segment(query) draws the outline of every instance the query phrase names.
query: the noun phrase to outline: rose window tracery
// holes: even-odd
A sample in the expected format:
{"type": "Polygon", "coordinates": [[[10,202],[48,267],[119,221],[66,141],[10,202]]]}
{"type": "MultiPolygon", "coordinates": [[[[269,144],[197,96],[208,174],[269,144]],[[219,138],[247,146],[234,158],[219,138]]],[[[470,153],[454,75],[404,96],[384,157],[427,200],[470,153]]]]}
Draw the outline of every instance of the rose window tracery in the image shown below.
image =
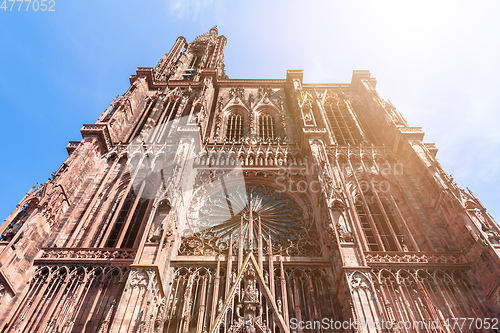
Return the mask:
{"type": "Polygon", "coordinates": [[[285,193],[260,185],[248,185],[225,189],[206,196],[197,216],[190,221],[191,225],[197,232],[184,237],[179,251],[180,255],[213,255],[217,253],[228,253],[232,238],[233,255],[243,245],[244,250],[257,250],[261,243],[263,254],[267,254],[269,249],[269,241],[274,254],[281,254],[295,256],[319,256],[321,252],[317,232],[309,228],[303,210],[293,198],[285,193]]]}

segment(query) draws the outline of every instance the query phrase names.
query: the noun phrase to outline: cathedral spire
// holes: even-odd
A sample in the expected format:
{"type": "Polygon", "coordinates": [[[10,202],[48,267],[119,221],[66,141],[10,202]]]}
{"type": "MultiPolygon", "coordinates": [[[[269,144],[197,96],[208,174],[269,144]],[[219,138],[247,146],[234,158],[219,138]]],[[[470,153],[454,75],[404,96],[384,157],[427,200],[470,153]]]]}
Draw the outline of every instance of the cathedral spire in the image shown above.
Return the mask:
{"type": "Polygon", "coordinates": [[[169,53],[164,56],[155,69],[155,78],[157,81],[180,80],[201,81],[201,72],[206,69],[215,70],[218,77],[225,77],[224,70],[224,59],[223,54],[225,45],[227,41],[224,36],[219,36],[217,26],[213,26],[207,33],[197,36],[192,42],[187,43],[184,37],[179,37],[169,53]]]}

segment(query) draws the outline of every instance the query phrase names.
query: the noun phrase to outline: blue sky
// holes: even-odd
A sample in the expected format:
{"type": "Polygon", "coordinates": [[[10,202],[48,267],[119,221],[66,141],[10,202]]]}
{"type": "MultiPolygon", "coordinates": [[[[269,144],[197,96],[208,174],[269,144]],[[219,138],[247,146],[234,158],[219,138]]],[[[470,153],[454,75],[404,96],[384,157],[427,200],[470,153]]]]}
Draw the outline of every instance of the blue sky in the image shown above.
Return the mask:
{"type": "Polygon", "coordinates": [[[354,69],[369,69],[378,81],[377,89],[383,98],[390,99],[412,126],[422,126],[426,133],[425,142],[435,142],[439,149],[438,160],[462,188],[469,187],[495,217],[500,218],[500,132],[498,124],[500,120],[500,21],[496,20],[500,7],[499,1],[320,1],[237,1],[223,0],[133,1],[55,0],[55,12],[25,11],[26,5],[18,12],[16,3],[12,11],[0,9],[0,108],[3,120],[0,124],[0,185],[0,221],[6,218],[29,189],[36,183],[43,183],[65,160],[68,140],[81,140],[80,130],[83,123],[94,123],[116,96],[124,93],[129,85],[128,78],[139,67],[154,67],[163,54],[169,51],[176,38],[181,35],[189,41],[218,24],[219,33],[228,38],[225,54],[226,71],[230,78],[285,78],[287,69],[303,69],[305,83],[349,82],[354,69]]]}

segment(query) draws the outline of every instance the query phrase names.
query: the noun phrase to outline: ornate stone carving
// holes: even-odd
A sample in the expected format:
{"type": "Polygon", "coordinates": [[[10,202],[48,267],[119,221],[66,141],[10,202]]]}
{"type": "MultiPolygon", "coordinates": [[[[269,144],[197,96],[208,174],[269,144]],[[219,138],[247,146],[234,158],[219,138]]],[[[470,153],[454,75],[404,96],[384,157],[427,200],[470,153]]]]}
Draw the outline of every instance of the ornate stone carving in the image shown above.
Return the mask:
{"type": "Polygon", "coordinates": [[[270,328],[264,325],[262,317],[262,306],[260,302],[259,292],[256,286],[255,275],[255,270],[251,267],[245,272],[245,286],[242,292],[242,301],[236,305],[236,312],[238,319],[234,321],[232,325],[229,328],[228,332],[239,332],[250,333],[263,332],[267,333],[271,332],[270,328]]]}
{"type": "Polygon", "coordinates": [[[147,288],[151,278],[153,274],[154,274],[152,270],[146,269],[148,270],[142,269],[133,269],[130,274],[129,279],[129,287],[132,289],[138,288],[142,289],[146,289],[147,288]]]}
{"type": "Polygon", "coordinates": [[[426,264],[457,264],[468,265],[461,253],[452,253],[444,254],[436,253],[406,252],[391,254],[383,252],[365,252],[365,258],[369,264],[383,263],[426,264]]]}
{"type": "Polygon", "coordinates": [[[349,283],[350,285],[354,290],[359,289],[369,289],[371,288],[370,277],[365,274],[359,271],[355,271],[353,272],[349,272],[348,275],[349,283]]]}
{"type": "Polygon", "coordinates": [[[71,259],[93,259],[97,260],[102,259],[106,260],[119,259],[128,259],[133,260],[136,254],[136,250],[128,249],[120,250],[122,249],[100,249],[82,248],[78,249],[70,248],[44,248],[40,259],[58,259],[62,260],[71,259]]]}

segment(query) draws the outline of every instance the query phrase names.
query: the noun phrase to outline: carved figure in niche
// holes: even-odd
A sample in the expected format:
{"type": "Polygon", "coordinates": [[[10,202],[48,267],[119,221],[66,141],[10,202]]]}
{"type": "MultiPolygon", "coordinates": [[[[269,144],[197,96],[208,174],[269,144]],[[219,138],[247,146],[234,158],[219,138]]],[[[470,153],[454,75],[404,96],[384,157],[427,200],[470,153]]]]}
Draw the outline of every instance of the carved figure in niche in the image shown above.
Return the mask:
{"type": "Polygon", "coordinates": [[[154,322],[154,327],[156,331],[161,325],[163,319],[165,307],[165,304],[164,299],[159,306],[156,318],[154,322]]]}
{"type": "Polygon", "coordinates": [[[217,313],[220,313],[223,309],[223,305],[224,303],[222,298],[223,297],[219,298],[218,307],[217,313]]]}
{"type": "Polygon", "coordinates": [[[355,289],[367,289],[369,288],[369,284],[366,277],[362,274],[358,272],[356,272],[351,275],[351,286],[355,289]]]}
{"type": "Polygon", "coordinates": [[[489,239],[492,243],[499,243],[500,241],[500,235],[494,230],[490,228],[483,225],[482,228],[484,232],[485,232],[489,239]]]}
{"type": "Polygon", "coordinates": [[[313,120],[313,118],[309,108],[304,108],[304,117],[305,125],[314,125],[313,120]]]}
{"type": "Polygon", "coordinates": [[[205,77],[204,82],[204,88],[206,88],[210,86],[211,86],[212,82],[212,78],[210,77],[205,77]]]}
{"type": "Polygon", "coordinates": [[[310,122],[312,121],[312,117],[310,113],[306,113],[305,116],[305,118],[306,122],[310,122]]]}
{"type": "Polygon", "coordinates": [[[353,238],[352,233],[345,230],[344,226],[339,223],[337,223],[337,227],[339,231],[339,235],[341,242],[349,243],[353,242],[353,238]]]}
{"type": "Polygon", "coordinates": [[[258,302],[258,291],[255,285],[255,283],[254,279],[250,277],[251,278],[247,278],[245,288],[243,292],[243,301],[245,304],[249,304],[253,305],[253,304],[258,302]]]}
{"type": "Polygon", "coordinates": [[[300,91],[301,89],[301,85],[300,80],[296,79],[293,81],[294,87],[294,89],[300,91]]]}
{"type": "Polygon", "coordinates": [[[223,103],[224,101],[222,97],[219,97],[218,102],[218,109],[219,113],[221,112],[223,107],[223,103]]]}
{"type": "Polygon", "coordinates": [[[280,96],[279,97],[277,100],[277,104],[280,110],[280,115],[282,116],[284,115],[283,110],[283,98],[284,97],[280,96]]]}
{"type": "Polygon", "coordinates": [[[407,246],[404,241],[403,237],[400,238],[400,243],[402,247],[402,249],[404,252],[408,252],[409,250],[407,246]]]}
{"type": "Polygon", "coordinates": [[[255,333],[256,331],[256,329],[251,318],[247,319],[249,320],[245,320],[245,325],[244,332],[249,333],[255,333]]]}
{"type": "Polygon", "coordinates": [[[204,121],[205,117],[205,113],[202,111],[197,111],[199,112],[195,114],[194,118],[194,122],[197,123],[202,123],[204,121]]]}
{"type": "Polygon", "coordinates": [[[150,232],[148,236],[148,241],[152,242],[156,242],[160,241],[165,223],[168,217],[168,213],[170,212],[170,205],[167,199],[159,204],[156,215],[151,226],[150,232]]]}
{"type": "Polygon", "coordinates": [[[242,300],[236,307],[236,313],[239,318],[244,320],[243,332],[252,333],[256,332],[256,322],[260,322],[263,310],[259,300],[260,299],[259,294],[258,288],[256,286],[255,275],[255,271],[253,267],[250,267],[246,273],[244,282],[245,286],[242,295],[242,300]]]}
{"type": "Polygon", "coordinates": [[[0,305],[1,303],[3,298],[6,293],[6,290],[4,286],[2,286],[4,285],[0,283],[0,305]]]}

